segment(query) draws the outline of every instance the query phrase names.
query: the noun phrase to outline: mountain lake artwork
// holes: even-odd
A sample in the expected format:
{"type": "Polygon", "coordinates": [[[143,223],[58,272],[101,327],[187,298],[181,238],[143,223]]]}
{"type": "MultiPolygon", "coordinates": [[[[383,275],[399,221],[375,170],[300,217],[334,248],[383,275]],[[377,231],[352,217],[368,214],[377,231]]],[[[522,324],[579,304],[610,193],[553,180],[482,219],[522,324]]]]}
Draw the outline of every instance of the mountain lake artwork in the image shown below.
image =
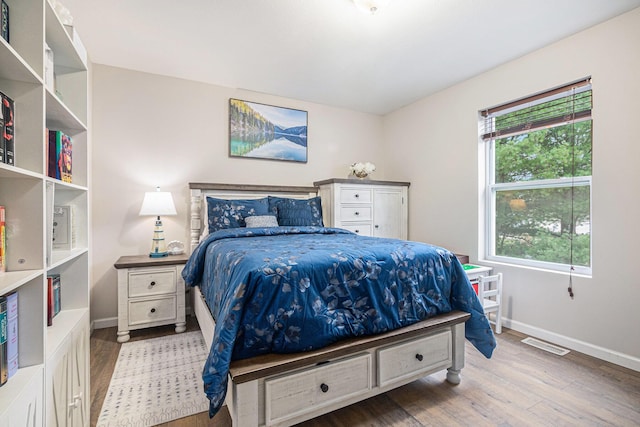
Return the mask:
{"type": "Polygon", "coordinates": [[[230,99],[229,112],[230,156],[301,162],[307,162],[307,112],[298,110],[233,99],[230,99]]]}

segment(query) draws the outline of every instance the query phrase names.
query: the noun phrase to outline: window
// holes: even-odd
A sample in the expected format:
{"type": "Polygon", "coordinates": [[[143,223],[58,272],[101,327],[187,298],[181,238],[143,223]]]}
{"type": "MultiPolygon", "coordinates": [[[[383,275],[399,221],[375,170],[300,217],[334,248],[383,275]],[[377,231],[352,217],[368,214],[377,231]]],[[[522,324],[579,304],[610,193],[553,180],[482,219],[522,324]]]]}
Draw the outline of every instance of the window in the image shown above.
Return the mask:
{"type": "Polygon", "coordinates": [[[481,137],[487,147],[487,259],[564,271],[574,270],[580,273],[591,274],[591,251],[592,97],[590,79],[585,79],[549,91],[481,111],[481,137]]]}

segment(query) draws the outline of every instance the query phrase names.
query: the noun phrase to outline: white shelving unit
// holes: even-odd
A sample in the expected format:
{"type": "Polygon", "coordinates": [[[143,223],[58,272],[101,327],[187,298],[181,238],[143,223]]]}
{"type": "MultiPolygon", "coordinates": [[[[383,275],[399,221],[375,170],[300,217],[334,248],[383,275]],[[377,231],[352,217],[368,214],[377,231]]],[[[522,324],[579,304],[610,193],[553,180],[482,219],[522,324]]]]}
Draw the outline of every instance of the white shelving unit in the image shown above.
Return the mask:
{"type": "Polygon", "coordinates": [[[88,167],[89,154],[88,101],[89,70],[48,0],[6,0],[10,10],[10,44],[0,37],[0,90],[15,101],[15,167],[0,163],[0,203],[6,210],[7,269],[5,273],[0,273],[0,295],[18,292],[19,370],[0,390],[0,427],[11,425],[46,425],[89,426],[89,190],[88,167]],[[46,129],[59,130],[72,137],[72,184],[47,177],[46,129]],[[71,251],[49,251],[52,222],[48,207],[55,205],[73,205],[76,245],[71,251]],[[61,311],[53,320],[52,326],[47,326],[47,277],[51,274],[61,274],[61,311]],[[54,51],[55,93],[44,84],[45,65],[45,43],[54,51]]]}

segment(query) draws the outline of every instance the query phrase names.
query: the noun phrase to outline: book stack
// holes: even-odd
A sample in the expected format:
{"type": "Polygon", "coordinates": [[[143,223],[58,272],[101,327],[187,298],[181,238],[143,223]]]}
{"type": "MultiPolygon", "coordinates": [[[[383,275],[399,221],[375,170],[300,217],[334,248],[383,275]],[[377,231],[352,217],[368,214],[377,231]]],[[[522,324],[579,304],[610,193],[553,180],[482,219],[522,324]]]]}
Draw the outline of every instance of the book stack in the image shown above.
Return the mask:
{"type": "Polygon", "coordinates": [[[72,183],[72,141],[71,137],[58,130],[49,130],[47,142],[47,173],[49,177],[58,179],[64,182],[72,183]]]}
{"type": "Polygon", "coordinates": [[[0,92],[1,101],[2,105],[0,109],[1,113],[0,121],[2,122],[2,138],[0,138],[0,160],[4,163],[14,166],[15,164],[15,154],[14,147],[15,149],[14,130],[14,101],[4,93],[0,92]]]}

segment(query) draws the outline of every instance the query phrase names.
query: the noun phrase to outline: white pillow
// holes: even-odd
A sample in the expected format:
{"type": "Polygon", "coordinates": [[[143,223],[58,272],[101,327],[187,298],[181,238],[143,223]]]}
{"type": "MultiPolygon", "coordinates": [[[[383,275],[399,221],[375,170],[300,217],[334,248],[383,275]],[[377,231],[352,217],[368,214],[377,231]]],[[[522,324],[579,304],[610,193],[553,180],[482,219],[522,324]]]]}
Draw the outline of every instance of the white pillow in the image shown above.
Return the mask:
{"type": "Polygon", "coordinates": [[[278,224],[276,216],[270,215],[260,215],[256,216],[249,216],[244,218],[247,228],[266,227],[277,227],[278,224]]]}

